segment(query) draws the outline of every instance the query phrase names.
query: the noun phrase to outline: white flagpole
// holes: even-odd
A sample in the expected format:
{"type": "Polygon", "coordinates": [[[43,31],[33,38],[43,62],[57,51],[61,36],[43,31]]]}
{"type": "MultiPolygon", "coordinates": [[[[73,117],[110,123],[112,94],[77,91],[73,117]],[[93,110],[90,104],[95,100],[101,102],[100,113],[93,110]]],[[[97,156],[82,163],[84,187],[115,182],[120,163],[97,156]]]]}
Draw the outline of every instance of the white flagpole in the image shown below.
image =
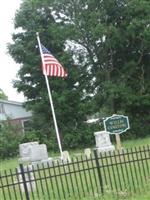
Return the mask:
{"type": "MultiPolygon", "coordinates": [[[[49,98],[50,103],[52,111],[52,112],[54,123],[56,134],[59,148],[61,156],[62,156],[62,148],[59,134],[58,129],[56,118],[53,104],[51,92],[50,87],[47,76],[45,71],[45,67],[44,69],[44,74],[47,87],[49,98]]],[[[40,51],[42,62],[43,64],[44,62],[44,60],[42,54],[41,41],[40,43],[39,33],[35,34],[37,35],[37,39],[40,51]]]]}

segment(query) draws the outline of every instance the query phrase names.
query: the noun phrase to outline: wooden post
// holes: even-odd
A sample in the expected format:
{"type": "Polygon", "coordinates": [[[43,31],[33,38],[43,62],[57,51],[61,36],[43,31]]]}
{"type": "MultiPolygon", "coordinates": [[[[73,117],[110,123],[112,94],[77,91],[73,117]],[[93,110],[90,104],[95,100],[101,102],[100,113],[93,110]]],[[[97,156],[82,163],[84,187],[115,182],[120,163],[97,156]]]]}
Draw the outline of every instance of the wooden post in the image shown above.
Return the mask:
{"type": "Polygon", "coordinates": [[[121,144],[120,134],[115,134],[116,140],[117,150],[121,150],[122,147],[121,144]]]}

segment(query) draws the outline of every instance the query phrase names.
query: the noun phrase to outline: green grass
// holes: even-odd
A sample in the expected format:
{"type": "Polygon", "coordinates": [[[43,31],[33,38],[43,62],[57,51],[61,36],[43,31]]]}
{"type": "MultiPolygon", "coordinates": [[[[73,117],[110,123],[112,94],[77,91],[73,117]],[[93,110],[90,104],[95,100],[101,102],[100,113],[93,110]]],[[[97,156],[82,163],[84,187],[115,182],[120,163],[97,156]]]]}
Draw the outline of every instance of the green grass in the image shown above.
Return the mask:
{"type": "Polygon", "coordinates": [[[146,137],[148,138],[143,138],[132,140],[127,140],[123,142],[122,141],[122,146],[125,148],[139,147],[140,146],[146,145],[150,145],[150,137],[146,137]]]}
{"type": "MultiPolygon", "coordinates": [[[[142,195],[143,194],[136,196],[138,195],[136,195],[132,197],[128,196],[124,196],[120,197],[121,196],[115,197],[114,197],[110,195],[104,195],[103,197],[93,198],[92,200],[150,200],[150,194],[144,194],[142,195]]],[[[82,198],[79,200],[90,200],[92,199],[90,198],[86,197],[88,198],[82,198]]],[[[67,199],[70,200],[77,200],[77,198],[70,198],[72,199],[67,199]]]]}
{"type": "MultiPolygon", "coordinates": [[[[92,199],[91,198],[91,197],[80,198],[79,200],[150,200],[150,192],[149,194],[145,194],[135,195],[131,197],[132,196],[122,196],[114,197],[111,195],[106,195],[96,198],[96,197],[92,199]]],[[[78,200],[78,198],[72,198],[70,199],[66,199],[69,200],[78,200]]]]}

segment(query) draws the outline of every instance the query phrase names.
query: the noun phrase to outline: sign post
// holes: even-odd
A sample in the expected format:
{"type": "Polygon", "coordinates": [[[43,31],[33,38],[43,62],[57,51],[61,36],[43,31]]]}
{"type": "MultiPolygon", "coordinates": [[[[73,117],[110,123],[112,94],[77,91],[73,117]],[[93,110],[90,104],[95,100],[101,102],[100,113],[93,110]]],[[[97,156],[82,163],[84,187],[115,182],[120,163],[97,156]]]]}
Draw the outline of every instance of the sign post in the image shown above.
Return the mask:
{"type": "Polygon", "coordinates": [[[104,125],[105,131],[106,131],[110,134],[115,134],[116,138],[117,149],[121,149],[121,143],[120,134],[126,131],[130,128],[129,121],[127,116],[119,115],[115,115],[115,114],[110,117],[107,117],[104,121],[104,125]]]}
{"type": "Polygon", "coordinates": [[[117,150],[120,150],[122,148],[121,141],[120,134],[115,134],[116,140],[117,150]]]}

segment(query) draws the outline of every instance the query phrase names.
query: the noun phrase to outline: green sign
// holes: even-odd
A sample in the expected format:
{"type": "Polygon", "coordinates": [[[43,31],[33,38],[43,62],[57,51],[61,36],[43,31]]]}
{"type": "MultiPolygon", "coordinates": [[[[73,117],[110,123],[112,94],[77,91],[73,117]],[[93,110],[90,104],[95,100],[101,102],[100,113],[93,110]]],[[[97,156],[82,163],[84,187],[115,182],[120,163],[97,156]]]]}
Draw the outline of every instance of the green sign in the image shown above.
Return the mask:
{"type": "Polygon", "coordinates": [[[114,134],[118,133],[119,134],[124,132],[130,128],[129,123],[128,117],[127,116],[119,115],[112,115],[112,116],[105,119],[104,121],[104,125],[105,131],[109,132],[110,134],[114,134]]]}

